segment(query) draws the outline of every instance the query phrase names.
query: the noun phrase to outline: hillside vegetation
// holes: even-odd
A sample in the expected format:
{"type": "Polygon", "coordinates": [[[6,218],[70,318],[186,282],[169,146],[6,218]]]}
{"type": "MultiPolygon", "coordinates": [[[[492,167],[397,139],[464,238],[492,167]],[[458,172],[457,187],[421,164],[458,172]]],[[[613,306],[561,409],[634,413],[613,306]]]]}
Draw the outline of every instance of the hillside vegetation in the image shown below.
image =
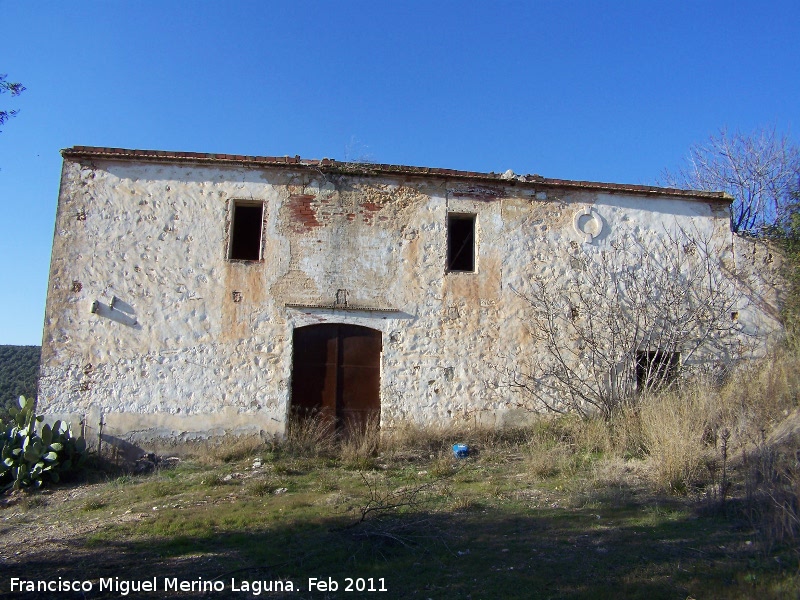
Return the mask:
{"type": "Polygon", "coordinates": [[[41,346],[0,345],[0,421],[5,421],[8,415],[7,410],[11,405],[15,405],[19,397],[35,398],[37,393],[37,385],[39,365],[41,353],[41,346]]]}

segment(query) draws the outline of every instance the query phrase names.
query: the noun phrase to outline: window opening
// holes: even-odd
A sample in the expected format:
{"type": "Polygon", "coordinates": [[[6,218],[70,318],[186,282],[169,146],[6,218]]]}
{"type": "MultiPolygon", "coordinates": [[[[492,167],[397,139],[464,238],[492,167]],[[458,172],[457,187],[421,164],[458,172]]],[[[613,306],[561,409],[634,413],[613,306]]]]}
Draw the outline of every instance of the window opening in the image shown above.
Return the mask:
{"type": "Polygon", "coordinates": [[[448,245],[447,252],[447,270],[452,271],[475,272],[475,215],[465,215],[449,214],[447,224],[448,245]]]}
{"type": "Polygon", "coordinates": [[[233,211],[231,234],[230,253],[229,258],[233,260],[245,260],[256,261],[261,259],[261,243],[263,212],[263,204],[243,204],[235,203],[233,211]]]}
{"type": "Polygon", "coordinates": [[[678,378],[680,363],[680,352],[659,351],[645,351],[637,352],[636,359],[636,377],[637,389],[641,392],[658,390],[673,384],[678,378]]]}

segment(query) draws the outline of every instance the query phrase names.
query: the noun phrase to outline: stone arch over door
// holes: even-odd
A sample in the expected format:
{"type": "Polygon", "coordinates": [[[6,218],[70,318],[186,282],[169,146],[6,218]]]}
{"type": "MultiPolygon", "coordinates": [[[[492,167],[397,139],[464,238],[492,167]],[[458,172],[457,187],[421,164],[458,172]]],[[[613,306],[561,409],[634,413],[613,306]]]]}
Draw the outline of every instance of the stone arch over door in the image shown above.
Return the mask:
{"type": "Polygon", "coordinates": [[[361,326],[342,324],[320,324],[296,328],[293,333],[293,351],[291,407],[293,412],[302,416],[318,414],[336,425],[337,430],[342,432],[362,428],[370,419],[380,419],[380,360],[382,348],[382,335],[380,331],[361,326]]]}

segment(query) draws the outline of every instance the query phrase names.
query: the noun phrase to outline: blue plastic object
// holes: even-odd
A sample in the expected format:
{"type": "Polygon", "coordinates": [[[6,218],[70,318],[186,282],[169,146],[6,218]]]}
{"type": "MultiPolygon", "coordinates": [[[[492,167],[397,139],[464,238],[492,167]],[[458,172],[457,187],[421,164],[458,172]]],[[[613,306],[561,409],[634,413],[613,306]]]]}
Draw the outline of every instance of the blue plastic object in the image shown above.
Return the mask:
{"type": "Polygon", "coordinates": [[[456,458],[464,458],[468,457],[469,453],[469,448],[467,444],[459,443],[453,445],[453,453],[456,458]]]}

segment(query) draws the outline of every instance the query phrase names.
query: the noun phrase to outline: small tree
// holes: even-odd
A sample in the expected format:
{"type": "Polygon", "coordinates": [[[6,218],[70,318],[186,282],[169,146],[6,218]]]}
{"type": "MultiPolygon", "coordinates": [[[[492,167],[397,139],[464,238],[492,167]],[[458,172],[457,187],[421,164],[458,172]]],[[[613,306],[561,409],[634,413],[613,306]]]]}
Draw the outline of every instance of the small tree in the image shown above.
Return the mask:
{"type": "MultiPolygon", "coordinates": [[[[7,92],[11,94],[12,97],[17,96],[23,92],[26,88],[21,84],[6,81],[7,75],[3,74],[0,77],[0,95],[7,92]]],[[[18,110],[0,110],[0,125],[2,125],[10,118],[14,116],[18,113],[18,110]]]]}
{"type": "Polygon", "coordinates": [[[535,275],[528,290],[517,292],[530,308],[529,332],[540,348],[536,356],[521,362],[519,368],[505,370],[507,384],[525,394],[526,404],[533,400],[533,408],[561,412],[573,411],[585,416],[597,412],[609,418],[617,408],[633,402],[639,394],[676,383],[679,369],[696,369],[728,364],[746,349],[737,312],[737,287],[722,263],[720,248],[701,236],[689,236],[682,230],[650,244],[631,235],[622,237],[610,250],[573,256],[571,276],[535,275]]]}
{"type": "Polygon", "coordinates": [[[763,228],[780,223],[786,218],[788,209],[793,203],[792,192],[797,189],[797,178],[800,171],[800,150],[786,135],[778,135],[774,130],[763,129],[748,135],[737,132],[732,134],[723,129],[717,135],[710,137],[707,142],[690,147],[685,166],[676,173],[664,172],[662,176],[662,184],[671,186],[690,189],[727,192],[734,198],[730,208],[731,226],[734,232],[760,232],[763,228]]]}

